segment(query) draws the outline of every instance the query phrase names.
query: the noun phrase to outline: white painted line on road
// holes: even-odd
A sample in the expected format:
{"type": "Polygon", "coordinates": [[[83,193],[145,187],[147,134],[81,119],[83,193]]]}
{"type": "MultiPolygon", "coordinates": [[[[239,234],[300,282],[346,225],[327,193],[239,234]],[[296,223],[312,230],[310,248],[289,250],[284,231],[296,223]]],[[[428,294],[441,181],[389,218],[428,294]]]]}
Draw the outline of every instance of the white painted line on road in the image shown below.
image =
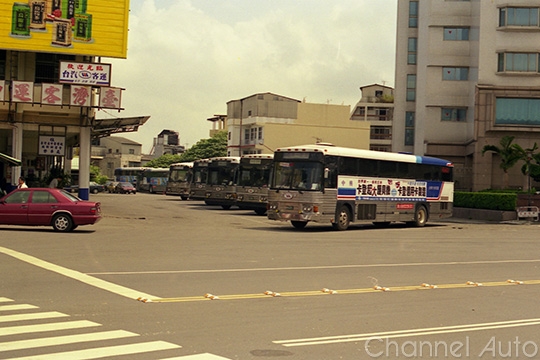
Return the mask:
{"type": "Polygon", "coordinates": [[[128,337],[141,336],[138,334],[122,330],[117,330],[115,331],[106,331],[87,334],[83,334],[60,336],[37,339],[22,340],[0,343],[0,351],[11,351],[25,349],[44,347],[48,346],[63,345],[80,343],[104,340],[126,338],[128,337]]]}
{"type": "Polygon", "coordinates": [[[2,297],[0,297],[0,303],[5,302],[13,302],[13,300],[8,298],[2,297]]]}
{"type": "Polygon", "coordinates": [[[132,299],[138,299],[139,297],[155,299],[160,299],[158,297],[106,281],[94,277],[80,272],[59,266],[32,256],[9,249],[8,248],[0,247],[0,252],[20,260],[42,268],[62,275],[92,286],[132,299]]]}
{"type": "Polygon", "coordinates": [[[273,341],[273,343],[279,344],[288,347],[316,345],[330,344],[350,342],[366,341],[373,339],[385,339],[420,336],[475,331],[477,331],[536,325],[540,325],[540,318],[528,319],[476,324],[461,325],[441,327],[418,329],[400,330],[396,331],[380,332],[323,337],[300,339],[273,341]]]}
{"type": "Polygon", "coordinates": [[[70,315],[52,311],[54,312],[46,312],[26,314],[8,315],[4,315],[0,316],[0,323],[20,321],[30,320],[47,319],[63,317],[67,317],[70,315]]]}
{"type": "Polygon", "coordinates": [[[113,346],[72,351],[47,354],[16,358],[12,358],[9,360],[63,360],[67,359],[74,360],[82,360],[102,358],[124,355],[136,354],[157,351],[175,349],[181,348],[181,346],[162,341],[153,341],[155,342],[150,342],[134,344],[113,346]]]}
{"type": "Polygon", "coordinates": [[[208,353],[203,353],[201,354],[189,355],[177,357],[162,359],[160,360],[231,360],[231,359],[212,354],[208,353]]]}
{"type": "Polygon", "coordinates": [[[0,328],[0,336],[6,336],[23,334],[38,333],[42,332],[55,331],[77,329],[100,326],[102,325],[91,321],[82,320],[78,321],[55,323],[47,324],[27,325],[23,325],[8,327],[4,327],[0,328]]]}
{"type": "Polygon", "coordinates": [[[170,274],[204,273],[248,272],[267,271],[309,270],[345,269],[356,268],[392,267],[434,266],[461,265],[507,264],[520,263],[533,263],[540,262],[540,259],[528,259],[524,260],[497,260],[493,261],[487,260],[486,261],[454,262],[438,262],[416,263],[400,263],[378,264],[362,264],[340,265],[317,266],[295,267],[256,268],[213,269],[183,270],[157,271],[139,271],[129,272],[125,271],[121,272],[89,272],[88,275],[117,275],[170,274]]]}
{"type": "Polygon", "coordinates": [[[39,307],[29,304],[18,304],[16,305],[0,305],[0,312],[3,311],[26,310],[33,309],[35,309],[39,307]]]}

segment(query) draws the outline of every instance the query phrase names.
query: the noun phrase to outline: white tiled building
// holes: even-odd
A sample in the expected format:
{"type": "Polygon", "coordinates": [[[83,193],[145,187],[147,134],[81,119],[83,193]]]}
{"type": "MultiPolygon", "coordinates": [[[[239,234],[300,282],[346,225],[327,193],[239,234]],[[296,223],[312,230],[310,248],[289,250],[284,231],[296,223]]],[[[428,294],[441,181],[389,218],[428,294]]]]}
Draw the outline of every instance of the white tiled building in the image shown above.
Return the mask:
{"type": "MultiPolygon", "coordinates": [[[[398,0],[397,46],[396,53],[395,108],[392,143],[393,151],[404,151],[447,158],[455,163],[456,188],[476,190],[502,187],[502,174],[499,168],[500,159],[490,153],[482,154],[483,145],[499,145],[500,138],[506,135],[515,136],[515,142],[527,149],[540,140],[540,2],[531,0],[473,0],[469,1],[443,0],[398,0]]],[[[510,187],[525,187],[527,182],[518,165],[510,170],[510,187]]]]}

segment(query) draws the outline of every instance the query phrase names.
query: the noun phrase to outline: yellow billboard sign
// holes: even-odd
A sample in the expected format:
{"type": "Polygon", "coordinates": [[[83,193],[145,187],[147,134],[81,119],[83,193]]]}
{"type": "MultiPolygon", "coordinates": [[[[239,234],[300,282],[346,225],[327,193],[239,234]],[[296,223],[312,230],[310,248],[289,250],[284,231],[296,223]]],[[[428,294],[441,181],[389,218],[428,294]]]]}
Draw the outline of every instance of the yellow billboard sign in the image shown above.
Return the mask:
{"type": "Polygon", "coordinates": [[[0,0],[0,49],[43,52],[50,52],[66,54],[126,58],[127,54],[127,43],[129,8],[129,0],[18,0],[0,0]]]}

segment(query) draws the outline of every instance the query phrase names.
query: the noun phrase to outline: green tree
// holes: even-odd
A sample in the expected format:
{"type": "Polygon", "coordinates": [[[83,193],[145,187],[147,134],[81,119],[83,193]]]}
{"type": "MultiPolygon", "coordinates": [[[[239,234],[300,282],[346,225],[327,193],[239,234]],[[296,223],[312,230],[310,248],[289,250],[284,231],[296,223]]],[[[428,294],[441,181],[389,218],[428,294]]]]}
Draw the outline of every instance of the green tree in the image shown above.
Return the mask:
{"type": "Polygon", "coordinates": [[[179,162],[187,162],[205,158],[224,156],[227,156],[227,131],[220,131],[210,138],[199,140],[197,143],[180,155],[175,155],[165,154],[151,161],[144,166],[148,167],[169,167],[171,164],[179,162]]]}
{"type": "Polygon", "coordinates": [[[522,159],[522,155],[515,145],[517,144],[512,144],[515,137],[513,136],[503,136],[500,141],[500,147],[493,145],[485,145],[482,150],[482,156],[487,152],[492,152],[497,154],[501,158],[501,162],[499,166],[503,171],[503,180],[504,188],[508,188],[508,170],[514,166],[518,161],[522,159]]]}

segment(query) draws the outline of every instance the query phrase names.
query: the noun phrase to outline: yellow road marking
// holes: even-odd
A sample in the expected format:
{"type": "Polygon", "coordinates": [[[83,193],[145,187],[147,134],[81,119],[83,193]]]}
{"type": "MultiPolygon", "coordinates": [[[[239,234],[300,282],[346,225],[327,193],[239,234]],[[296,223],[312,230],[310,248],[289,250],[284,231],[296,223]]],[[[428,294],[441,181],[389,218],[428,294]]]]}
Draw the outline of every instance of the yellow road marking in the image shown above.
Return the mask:
{"type": "MultiPolygon", "coordinates": [[[[482,283],[476,282],[469,284],[465,283],[445,284],[436,285],[436,289],[420,285],[389,287],[388,292],[423,290],[430,290],[435,291],[438,289],[447,289],[470,288],[487,287],[510,286],[520,286],[520,284],[507,281],[499,281],[497,282],[486,282],[482,283]]],[[[281,292],[275,297],[296,297],[328,295],[353,294],[374,293],[386,292],[372,288],[360,288],[358,289],[349,289],[335,290],[335,294],[321,291],[323,290],[311,291],[281,292]]],[[[265,294],[263,292],[252,294],[238,294],[222,295],[216,294],[219,300],[239,300],[252,299],[271,298],[275,296],[265,294]]],[[[213,300],[202,295],[200,296],[181,297],[171,298],[158,298],[146,300],[150,302],[164,303],[169,302],[184,302],[207,301],[213,300]]],[[[529,280],[522,281],[522,285],[535,285],[540,284],[540,280],[529,280]]]]}

